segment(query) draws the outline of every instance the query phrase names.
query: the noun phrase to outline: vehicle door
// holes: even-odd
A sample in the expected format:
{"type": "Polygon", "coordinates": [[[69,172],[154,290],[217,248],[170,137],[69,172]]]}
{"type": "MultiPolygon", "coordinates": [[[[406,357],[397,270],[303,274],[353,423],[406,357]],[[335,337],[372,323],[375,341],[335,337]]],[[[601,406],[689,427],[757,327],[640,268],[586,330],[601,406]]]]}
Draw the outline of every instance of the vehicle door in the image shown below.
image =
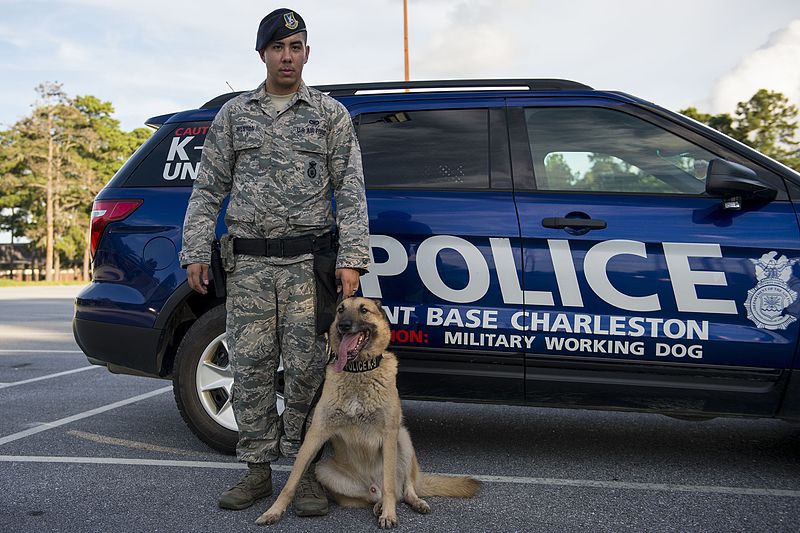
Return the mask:
{"type": "Polygon", "coordinates": [[[511,325],[536,335],[526,358],[526,397],[532,402],[554,401],[570,405],[599,405],[673,412],[744,412],[768,414],[774,412],[794,354],[798,334],[796,262],[800,259],[797,221],[781,178],[712,141],[662,116],[629,103],[592,99],[566,101],[531,98],[509,101],[515,188],[523,241],[524,312],[511,325]],[[743,202],[740,209],[726,209],[722,200],[705,193],[707,164],[718,157],[743,164],[755,171],[759,180],[778,191],[774,201],[743,202]]]}
{"type": "Polygon", "coordinates": [[[393,325],[392,348],[401,358],[399,382],[401,393],[407,396],[516,401],[523,400],[523,335],[509,329],[510,315],[523,309],[521,305],[505,305],[499,291],[498,268],[492,252],[496,245],[515,252],[517,262],[522,261],[519,228],[512,193],[503,98],[458,98],[450,100],[414,95],[350,107],[358,129],[367,188],[373,265],[361,281],[363,295],[380,299],[393,325]]]}

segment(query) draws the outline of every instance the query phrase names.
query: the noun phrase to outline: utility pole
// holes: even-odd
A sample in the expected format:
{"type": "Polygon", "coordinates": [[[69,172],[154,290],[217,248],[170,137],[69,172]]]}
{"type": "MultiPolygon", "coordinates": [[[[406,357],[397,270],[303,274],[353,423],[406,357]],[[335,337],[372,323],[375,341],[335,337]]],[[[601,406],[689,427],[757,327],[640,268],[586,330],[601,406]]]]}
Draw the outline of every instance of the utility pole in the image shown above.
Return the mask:
{"type": "Polygon", "coordinates": [[[405,81],[410,81],[409,70],[408,42],[408,6],[407,4],[408,0],[403,0],[404,20],[404,63],[405,81]]]}

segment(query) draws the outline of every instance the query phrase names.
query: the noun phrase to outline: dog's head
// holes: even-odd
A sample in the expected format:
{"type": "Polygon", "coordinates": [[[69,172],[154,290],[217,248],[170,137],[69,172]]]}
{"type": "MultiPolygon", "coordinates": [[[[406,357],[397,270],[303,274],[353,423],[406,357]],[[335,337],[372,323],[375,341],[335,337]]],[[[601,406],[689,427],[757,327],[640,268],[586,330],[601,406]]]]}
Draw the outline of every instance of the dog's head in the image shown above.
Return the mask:
{"type": "Polygon", "coordinates": [[[349,361],[369,361],[384,353],[389,345],[391,333],[388,319],[379,301],[361,297],[352,297],[344,300],[338,305],[334,321],[329,329],[329,339],[332,351],[336,354],[335,370],[340,373],[349,361]]]}

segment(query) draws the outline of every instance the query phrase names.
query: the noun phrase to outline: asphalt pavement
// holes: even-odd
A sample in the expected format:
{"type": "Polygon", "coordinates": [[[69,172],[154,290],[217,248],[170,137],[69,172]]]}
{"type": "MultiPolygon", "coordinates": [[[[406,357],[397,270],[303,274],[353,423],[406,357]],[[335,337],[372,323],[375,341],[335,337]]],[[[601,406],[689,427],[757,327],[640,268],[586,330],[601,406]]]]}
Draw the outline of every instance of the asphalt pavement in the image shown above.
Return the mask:
{"type": "MultiPolygon", "coordinates": [[[[474,499],[429,498],[432,514],[420,515],[400,504],[398,531],[594,531],[800,531],[800,428],[777,420],[717,419],[696,423],[650,414],[405,401],[403,410],[423,471],[474,475],[484,482],[474,499]]],[[[273,498],[240,512],[218,510],[215,498],[244,472],[234,458],[211,450],[193,436],[177,412],[169,381],[117,375],[89,365],[71,336],[72,300],[80,287],[0,288],[0,531],[40,532],[351,531],[377,531],[376,521],[368,509],[343,509],[334,504],[326,517],[298,518],[289,510],[281,522],[265,529],[253,524],[273,498]]],[[[275,467],[274,480],[277,490],[285,484],[290,464],[283,460],[275,467]]]]}

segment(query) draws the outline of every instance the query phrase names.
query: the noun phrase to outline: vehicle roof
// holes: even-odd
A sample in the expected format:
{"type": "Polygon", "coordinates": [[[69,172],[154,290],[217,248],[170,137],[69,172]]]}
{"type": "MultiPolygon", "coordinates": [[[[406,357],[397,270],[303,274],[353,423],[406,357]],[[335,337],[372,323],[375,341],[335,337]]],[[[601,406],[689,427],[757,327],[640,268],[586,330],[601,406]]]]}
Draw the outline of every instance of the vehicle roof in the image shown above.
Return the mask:
{"type": "MultiPolygon", "coordinates": [[[[630,104],[646,108],[654,113],[678,122],[692,130],[700,131],[724,145],[769,168],[774,172],[789,178],[800,186],[800,173],[703,124],[653,103],[620,91],[595,89],[579,82],[562,79],[476,79],[470,80],[431,80],[365,83],[313,86],[317,89],[330,95],[349,107],[357,103],[386,102],[423,102],[427,100],[441,101],[445,95],[449,101],[461,100],[465,101],[492,98],[509,98],[532,97],[593,100],[611,100],[621,104],[630,104]]],[[[169,123],[212,121],[223,104],[244,91],[221,94],[196,109],[177,112],[152,117],[146,121],[146,125],[156,128],[169,123]]]]}
{"type": "MultiPolygon", "coordinates": [[[[483,79],[479,80],[426,80],[406,82],[385,82],[313,86],[318,90],[326,93],[348,106],[356,102],[393,101],[422,101],[434,98],[439,99],[445,94],[448,99],[461,100],[492,97],[559,96],[587,97],[591,98],[604,97],[631,103],[647,103],[630,95],[613,91],[598,91],[582,83],[560,79],[483,79]]],[[[244,91],[221,94],[196,109],[177,112],[152,117],[146,121],[147,125],[156,128],[167,123],[201,121],[211,121],[223,104],[244,91]]]]}

